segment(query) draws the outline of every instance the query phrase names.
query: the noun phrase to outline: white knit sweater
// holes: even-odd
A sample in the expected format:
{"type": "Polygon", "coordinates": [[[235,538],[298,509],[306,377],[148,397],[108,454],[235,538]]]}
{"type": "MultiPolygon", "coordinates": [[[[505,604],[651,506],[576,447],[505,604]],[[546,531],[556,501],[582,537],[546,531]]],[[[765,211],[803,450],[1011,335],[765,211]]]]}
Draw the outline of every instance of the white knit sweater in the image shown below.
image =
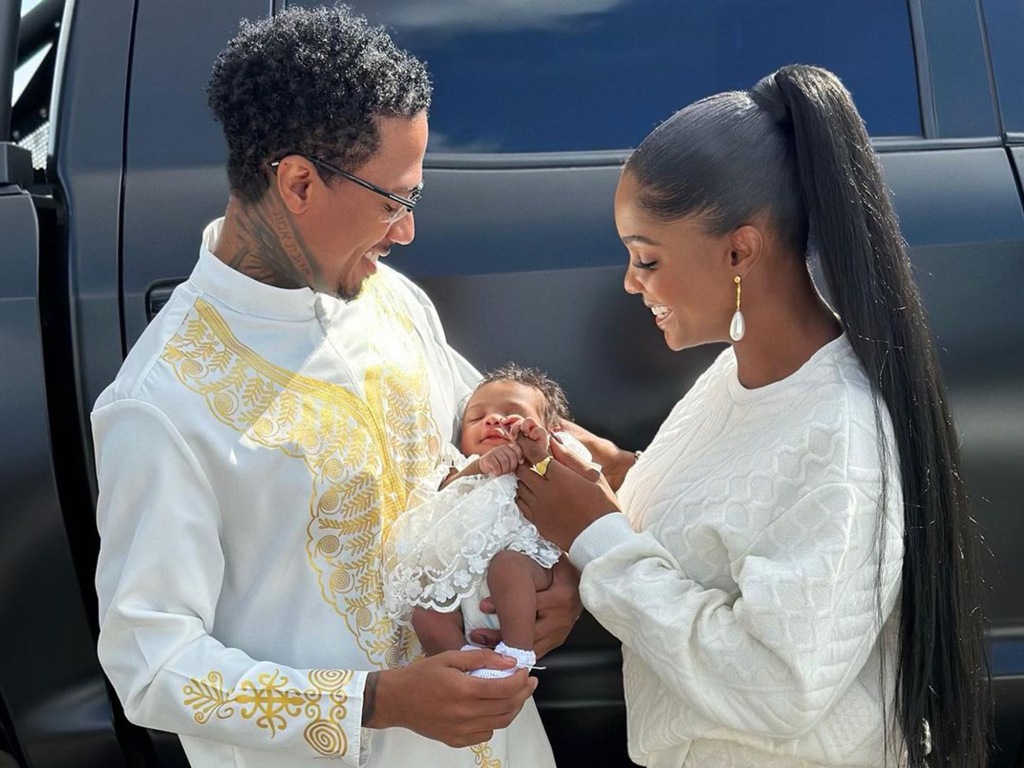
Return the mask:
{"type": "Polygon", "coordinates": [[[677,405],[626,480],[619,495],[625,514],[606,515],[586,529],[573,544],[569,556],[582,571],[581,592],[584,604],[622,642],[630,756],[640,764],[657,767],[880,766],[883,758],[883,693],[880,686],[880,645],[886,645],[886,715],[892,714],[894,636],[902,557],[902,508],[896,452],[887,411],[880,405],[890,457],[880,626],[876,593],[882,474],[871,387],[845,335],[823,347],[792,376],[751,391],[739,384],[733,350],[725,351],[677,405]]]}

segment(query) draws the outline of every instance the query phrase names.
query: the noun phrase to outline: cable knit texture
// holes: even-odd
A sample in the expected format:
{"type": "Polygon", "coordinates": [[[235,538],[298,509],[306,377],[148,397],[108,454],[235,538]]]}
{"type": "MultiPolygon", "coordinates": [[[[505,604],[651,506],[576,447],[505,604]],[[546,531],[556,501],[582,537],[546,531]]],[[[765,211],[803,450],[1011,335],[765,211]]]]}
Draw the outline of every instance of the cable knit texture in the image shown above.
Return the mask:
{"type": "Polygon", "coordinates": [[[622,642],[630,756],[642,765],[771,768],[786,766],[880,766],[883,761],[883,709],[891,720],[894,676],[896,613],[902,558],[902,508],[896,451],[886,409],[880,405],[890,460],[888,501],[881,513],[882,471],[872,389],[845,335],[821,349],[790,378],[750,391],[738,383],[734,351],[726,350],[676,406],[621,488],[620,499],[632,528],[618,515],[608,515],[583,532],[569,553],[582,570],[581,593],[585,606],[622,642]],[[879,645],[885,643],[886,693],[881,690],[879,645]],[[879,524],[885,527],[883,567],[879,573],[879,524]]]}

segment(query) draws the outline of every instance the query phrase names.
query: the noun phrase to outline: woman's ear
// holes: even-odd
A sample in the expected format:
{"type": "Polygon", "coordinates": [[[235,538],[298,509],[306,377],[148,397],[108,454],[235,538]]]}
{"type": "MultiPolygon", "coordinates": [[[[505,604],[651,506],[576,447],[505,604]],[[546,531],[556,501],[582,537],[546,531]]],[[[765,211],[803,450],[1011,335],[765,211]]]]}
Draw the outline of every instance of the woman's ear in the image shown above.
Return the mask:
{"type": "Polygon", "coordinates": [[[729,236],[730,244],[730,266],[734,273],[744,277],[754,268],[760,259],[765,249],[766,239],[762,229],[756,225],[750,224],[744,224],[733,231],[729,236]]]}
{"type": "Polygon", "coordinates": [[[278,166],[274,181],[278,195],[289,212],[293,214],[301,214],[309,207],[312,188],[317,181],[322,184],[311,162],[298,155],[291,155],[282,159],[278,166]]]}

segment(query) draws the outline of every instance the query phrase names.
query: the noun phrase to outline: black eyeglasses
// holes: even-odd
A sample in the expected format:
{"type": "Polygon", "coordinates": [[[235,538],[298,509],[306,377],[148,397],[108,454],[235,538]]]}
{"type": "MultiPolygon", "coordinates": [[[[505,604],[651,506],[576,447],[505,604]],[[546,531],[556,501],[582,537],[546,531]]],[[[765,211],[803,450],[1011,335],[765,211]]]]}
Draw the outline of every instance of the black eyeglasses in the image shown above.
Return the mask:
{"type": "MultiPolygon", "coordinates": [[[[323,168],[329,172],[340,176],[400,205],[396,210],[392,211],[386,220],[388,224],[393,224],[401,219],[407,214],[411,213],[421,198],[423,187],[422,183],[412,191],[408,199],[390,192],[370,182],[330,164],[318,158],[305,155],[299,155],[316,165],[323,168]]],[[[279,166],[281,161],[277,160],[269,163],[270,167],[275,169],[279,166]]]]}

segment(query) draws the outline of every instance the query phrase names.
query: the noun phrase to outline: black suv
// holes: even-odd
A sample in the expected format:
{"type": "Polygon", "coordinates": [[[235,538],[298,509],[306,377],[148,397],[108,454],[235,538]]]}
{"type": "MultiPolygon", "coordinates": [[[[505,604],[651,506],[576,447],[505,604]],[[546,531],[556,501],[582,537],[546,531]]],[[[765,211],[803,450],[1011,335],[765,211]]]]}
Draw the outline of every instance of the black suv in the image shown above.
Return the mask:
{"type": "MultiPolygon", "coordinates": [[[[417,211],[418,237],[390,261],[423,285],[435,300],[452,344],[481,369],[510,360],[543,368],[564,384],[579,422],[639,449],[719,349],[669,353],[641,305],[621,290],[626,255],[613,230],[612,198],[622,159],[656,123],[697,97],[750,84],[785,63],[819,64],[838,73],[852,92],[880,153],[941,351],[979,523],[986,533],[990,661],[995,693],[998,747],[992,766],[1024,766],[1024,510],[1024,314],[1018,310],[1024,279],[1024,225],[1020,172],[1024,159],[1024,4],[1017,0],[648,0],[368,0],[352,3],[428,63],[436,82],[424,199],[417,211]],[[493,302],[485,318],[475,310],[481,296],[493,302]]],[[[194,265],[202,226],[222,213],[227,197],[224,141],[206,106],[204,89],[213,59],[243,18],[277,12],[295,0],[24,0],[20,26],[16,0],[3,0],[0,13],[0,411],[9,429],[0,470],[4,504],[0,511],[0,766],[184,766],[176,738],[128,725],[96,662],[94,481],[87,413],[149,320],[194,265]]],[[[616,641],[585,615],[565,646],[549,656],[536,697],[561,765],[627,766],[619,652],[616,641]]]]}

